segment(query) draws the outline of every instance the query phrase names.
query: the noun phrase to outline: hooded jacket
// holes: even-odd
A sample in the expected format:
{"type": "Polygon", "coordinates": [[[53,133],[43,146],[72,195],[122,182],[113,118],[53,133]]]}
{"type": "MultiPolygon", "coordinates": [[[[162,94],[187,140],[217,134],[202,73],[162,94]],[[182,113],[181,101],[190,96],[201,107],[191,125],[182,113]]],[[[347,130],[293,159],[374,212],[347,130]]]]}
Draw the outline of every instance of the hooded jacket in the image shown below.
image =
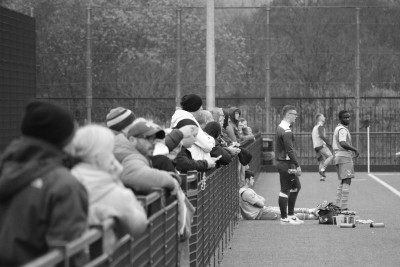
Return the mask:
{"type": "Polygon", "coordinates": [[[115,136],[114,154],[118,161],[122,163],[123,169],[121,176],[121,180],[126,186],[134,189],[134,190],[148,193],[152,191],[154,187],[161,187],[173,190],[175,187],[174,179],[168,172],[152,168],[150,160],[141,154],[129,140],[121,133],[115,136]]]}
{"type": "Polygon", "coordinates": [[[46,142],[33,138],[23,137],[12,142],[3,153],[0,164],[0,266],[14,266],[23,264],[47,252],[51,246],[68,242],[81,236],[87,228],[88,202],[86,190],[62,163],[64,155],[61,150],[46,142]]]}
{"type": "Polygon", "coordinates": [[[227,129],[229,136],[232,140],[236,142],[240,142],[241,141],[240,138],[238,126],[238,120],[235,119],[235,112],[239,112],[239,116],[241,114],[240,109],[239,109],[235,107],[231,107],[230,109],[229,107],[229,119],[230,117],[229,126],[231,126],[232,127],[233,133],[228,129],[227,129]]]}
{"type": "Polygon", "coordinates": [[[104,208],[110,210],[112,215],[117,218],[118,223],[121,227],[116,229],[117,231],[117,236],[121,237],[127,233],[134,237],[138,237],[146,229],[147,223],[147,217],[145,212],[132,191],[124,186],[117,176],[104,171],[95,166],[82,162],[74,166],[71,171],[74,176],[84,185],[88,192],[90,207],[90,214],[89,221],[96,222],[97,218],[93,218],[96,214],[92,210],[104,208]]]}

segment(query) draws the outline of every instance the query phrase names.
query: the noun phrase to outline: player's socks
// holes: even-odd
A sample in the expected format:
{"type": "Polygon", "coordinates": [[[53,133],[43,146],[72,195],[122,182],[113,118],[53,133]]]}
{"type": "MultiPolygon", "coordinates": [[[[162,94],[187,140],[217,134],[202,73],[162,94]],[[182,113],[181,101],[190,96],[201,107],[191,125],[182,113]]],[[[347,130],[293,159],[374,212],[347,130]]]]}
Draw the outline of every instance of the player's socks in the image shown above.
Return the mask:
{"type": "Polygon", "coordinates": [[[342,192],[343,184],[340,184],[337,189],[336,196],[335,205],[339,207],[341,206],[342,196],[342,192]]]}
{"type": "Polygon", "coordinates": [[[288,198],[285,194],[281,193],[280,193],[278,201],[279,206],[281,214],[281,218],[287,218],[287,212],[288,202],[288,198]]]}
{"type": "Polygon", "coordinates": [[[341,209],[345,209],[348,208],[348,201],[349,197],[350,185],[348,184],[343,184],[342,192],[342,196],[341,209]]]}
{"type": "Polygon", "coordinates": [[[298,194],[297,189],[293,190],[291,190],[289,195],[288,198],[288,213],[289,215],[293,215],[294,213],[294,209],[296,202],[298,194]]]}

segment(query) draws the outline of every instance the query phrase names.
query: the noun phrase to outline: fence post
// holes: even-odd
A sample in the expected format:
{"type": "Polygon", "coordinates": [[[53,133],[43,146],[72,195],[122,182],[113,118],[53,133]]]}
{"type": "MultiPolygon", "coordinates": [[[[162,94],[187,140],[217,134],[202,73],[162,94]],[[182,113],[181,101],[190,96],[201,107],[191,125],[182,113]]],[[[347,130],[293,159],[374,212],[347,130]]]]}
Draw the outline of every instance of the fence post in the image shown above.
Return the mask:
{"type": "Polygon", "coordinates": [[[360,8],[356,6],[356,59],[355,63],[356,77],[356,125],[356,146],[358,149],[359,145],[359,141],[360,115],[360,23],[359,14],[360,8]]]}
{"type": "Polygon", "coordinates": [[[175,104],[177,108],[180,105],[181,93],[181,42],[182,29],[181,22],[181,9],[177,9],[176,12],[176,16],[177,38],[176,43],[177,47],[176,64],[176,93],[175,104]]]}
{"type": "Polygon", "coordinates": [[[266,20],[266,81],[265,100],[264,98],[265,105],[266,119],[265,121],[266,125],[265,130],[268,134],[270,131],[270,113],[271,109],[270,94],[270,38],[270,1],[267,1],[266,11],[267,13],[266,20]]]}

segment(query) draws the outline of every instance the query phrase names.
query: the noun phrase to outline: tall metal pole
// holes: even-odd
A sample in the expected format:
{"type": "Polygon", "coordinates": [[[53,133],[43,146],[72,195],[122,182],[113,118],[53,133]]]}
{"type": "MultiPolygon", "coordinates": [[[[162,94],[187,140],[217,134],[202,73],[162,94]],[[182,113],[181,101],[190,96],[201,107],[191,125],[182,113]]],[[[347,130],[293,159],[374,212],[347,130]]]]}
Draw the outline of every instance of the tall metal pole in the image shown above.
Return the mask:
{"type": "Polygon", "coordinates": [[[359,145],[359,138],[360,118],[360,27],[359,12],[360,8],[356,7],[356,32],[357,30],[356,37],[356,60],[355,64],[356,72],[356,85],[355,83],[356,89],[356,146],[358,149],[359,145]]]}
{"type": "Polygon", "coordinates": [[[91,35],[91,0],[90,0],[87,9],[87,33],[86,42],[87,47],[86,58],[86,95],[87,115],[87,124],[90,124],[91,122],[92,99],[92,58],[91,35]]]}
{"type": "Polygon", "coordinates": [[[182,32],[181,23],[181,9],[177,9],[176,12],[176,21],[177,33],[176,38],[177,36],[176,45],[177,49],[176,62],[176,92],[175,105],[177,108],[180,104],[181,94],[181,36],[182,32]]]}
{"type": "Polygon", "coordinates": [[[215,31],[214,33],[215,28],[214,13],[215,9],[214,0],[207,0],[207,7],[206,11],[207,13],[206,17],[207,23],[207,32],[206,49],[207,53],[206,58],[207,63],[206,64],[206,105],[207,109],[215,108],[215,31]]]}
{"type": "Polygon", "coordinates": [[[265,120],[266,125],[265,130],[268,134],[271,130],[271,124],[270,120],[271,112],[270,91],[270,39],[271,41],[270,34],[270,1],[267,1],[267,5],[266,10],[267,14],[266,19],[266,83],[265,100],[264,98],[265,103],[266,121],[265,120]]]}

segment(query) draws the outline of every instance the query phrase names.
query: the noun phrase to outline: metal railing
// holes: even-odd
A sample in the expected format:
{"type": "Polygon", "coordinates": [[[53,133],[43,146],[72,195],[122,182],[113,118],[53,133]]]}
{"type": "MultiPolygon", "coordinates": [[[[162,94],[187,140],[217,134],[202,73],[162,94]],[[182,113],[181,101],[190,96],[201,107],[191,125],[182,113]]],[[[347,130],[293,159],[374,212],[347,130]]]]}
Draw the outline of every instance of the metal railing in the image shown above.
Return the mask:
{"type": "MultiPolygon", "coordinates": [[[[138,196],[138,199],[146,209],[149,221],[146,231],[138,238],[134,240],[128,235],[118,240],[111,254],[107,254],[103,247],[107,231],[113,231],[114,222],[111,218],[100,225],[92,225],[89,231],[80,238],[53,248],[45,255],[24,265],[23,267],[33,267],[70,266],[72,258],[80,253],[87,252],[88,261],[83,267],[116,266],[179,266],[178,208],[177,199],[160,189],[144,196],[138,196]]],[[[239,186],[239,162],[236,156],[231,163],[213,171],[205,173],[190,172],[185,175],[181,175],[182,181],[182,188],[189,200],[196,209],[191,227],[192,234],[189,240],[189,258],[190,266],[204,266],[208,265],[215,266],[219,264],[236,227],[238,222],[239,210],[238,194],[239,186]]],[[[254,141],[247,141],[240,146],[251,152],[253,157],[249,167],[258,174],[261,166],[261,155],[262,139],[259,133],[254,141]]]]}

